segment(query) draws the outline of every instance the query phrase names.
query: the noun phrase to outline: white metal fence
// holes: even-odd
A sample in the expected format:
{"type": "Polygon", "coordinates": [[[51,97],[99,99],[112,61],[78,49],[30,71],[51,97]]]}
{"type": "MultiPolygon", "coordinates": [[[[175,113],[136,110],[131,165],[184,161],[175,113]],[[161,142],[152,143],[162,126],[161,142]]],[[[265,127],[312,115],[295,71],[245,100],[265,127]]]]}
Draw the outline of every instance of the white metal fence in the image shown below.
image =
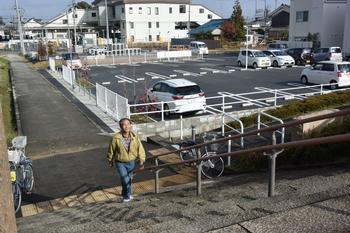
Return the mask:
{"type": "Polygon", "coordinates": [[[49,57],[49,66],[51,71],[56,71],[55,62],[55,58],[51,57],[49,57]]]}
{"type": "Polygon", "coordinates": [[[74,70],[64,65],[62,65],[62,76],[65,81],[72,87],[74,88],[74,85],[76,81],[75,72],[74,70]]]}
{"type": "Polygon", "coordinates": [[[127,98],[123,97],[116,93],[97,83],[96,84],[96,102],[97,106],[105,112],[115,120],[119,120],[126,117],[130,118],[130,110],[127,98]]]}

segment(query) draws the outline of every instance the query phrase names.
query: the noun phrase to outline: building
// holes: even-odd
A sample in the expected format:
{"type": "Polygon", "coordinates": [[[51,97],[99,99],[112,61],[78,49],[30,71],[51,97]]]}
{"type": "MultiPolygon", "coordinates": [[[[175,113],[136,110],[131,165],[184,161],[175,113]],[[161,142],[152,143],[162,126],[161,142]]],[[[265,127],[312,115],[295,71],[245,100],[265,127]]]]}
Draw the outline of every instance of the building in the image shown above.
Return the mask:
{"type": "Polygon", "coordinates": [[[288,35],[290,20],[290,6],[285,4],[283,4],[269,14],[269,19],[271,22],[270,26],[268,30],[269,39],[278,40],[288,40],[288,35]]]}
{"type": "Polygon", "coordinates": [[[322,47],[339,46],[343,46],[344,31],[345,23],[345,17],[347,0],[291,0],[290,13],[290,18],[289,41],[303,41],[307,40],[308,34],[317,34],[322,47]]]}
{"type": "Polygon", "coordinates": [[[189,34],[191,38],[196,38],[197,36],[198,35],[202,33],[210,33],[213,37],[214,40],[219,40],[222,34],[222,28],[221,28],[224,23],[225,22],[229,20],[227,19],[214,19],[190,31],[189,34]]]}
{"type": "MultiPolygon", "coordinates": [[[[219,15],[201,5],[192,5],[190,0],[108,0],[108,14],[110,28],[112,35],[116,33],[117,38],[125,39],[128,43],[147,42],[166,42],[171,40],[171,38],[184,38],[188,37],[189,28],[188,27],[189,21],[191,29],[203,24],[213,19],[222,19],[219,15]]],[[[105,1],[101,0],[96,0],[92,3],[98,8],[99,16],[99,25],[102,26],[106,25],[106,16],[105,1]]]]}
{"type": "Polygon", "coordinates": [[[346,60],[350,61],[350,0],[348,0],[346,8],[346,14],[345,19],[344,30],[343,47],[343,53],[346,60]]]}

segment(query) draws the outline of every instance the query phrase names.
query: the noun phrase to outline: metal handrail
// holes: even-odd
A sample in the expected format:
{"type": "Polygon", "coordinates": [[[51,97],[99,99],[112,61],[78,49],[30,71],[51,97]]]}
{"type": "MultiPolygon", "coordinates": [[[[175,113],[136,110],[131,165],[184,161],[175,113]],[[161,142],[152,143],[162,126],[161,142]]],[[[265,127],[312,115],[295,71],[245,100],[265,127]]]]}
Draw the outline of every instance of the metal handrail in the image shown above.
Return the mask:
{"type": "MultiPolygon", "coordinates": [[[[258,129],[261,129],[261,125],[266,126],[264,127],[269,127],[269,125],[267,125],[261,122],[261,115],[265,116],[273,120],[277,121],[281,124],[285,123],[284,122],[282,119],[278,118],[267,113],[263,111],[259,111],[258,116],[258,129]]],[[[281,132],[280,130],[276,130],[280,135],[281,133],[281,143],[284,143],[285,139],[285,127],[282,127],[282,128],[281,132]]],[[[257,134],[260,135],[260,133],[257,134]]]]}
{"type": "Polygon", "coordinates": [[[257,130],[252,130],[248,132],[243,133],[245,134],[234,135],[230,137],[221,138],[215,141],[203,143],[188,147],[163,153],[162,153],[158,155],[150,156],[150,157],[146,159],[149,160],[157,158],[174,153],[178,153],[182,151],[194,149],[203,147],[211,144],[224,142],[229,140],[233,140],[239,138],[248,136],[257,135],[258,133],[275,131],[281,128],[287,128],[293,126],[311,122],[322,120],[330,118],[342,116],[346,115],[350,115],[350,108],[332,113],[331,113],[320,116],[316,116],[303,119],[299,120],[294,120],[287,123],[279,124],[271,126],[270,127],[257,130]]]}
{"type": "MultiPolygon", "coordinates": [[[[226,135],[225,134],[225,127],[227,127],[233,131],[240,134],[240,135],[244,134],[244,125],[242,121],[238,118],[233,116],[231,116],[225,113],[222,113],[222,136],[226,135]],[[238,122],[240,125],[241,129],[240,131],[232,127],[225,123],[225,117],[227,117],[233,120],[238,122]]],[[[244,148],[244,137],[241,137],[241,148],[244,148]]]]}
{"type": "MultiPolygon", "coordinates": [[[[215,155],[209,157],[205,157],[197,159],[189,159],[189,160],[170,163],[163,164],[156,166],[147,167],[142,170],[137,170],[134,172],[142,172],[150,170],[157,170],[172,166],[176,166],[204,161],[217,158],[221,158],[230,156],[230,157],[234,156],[238,156],[255,152],[262,152],[290,148],[301,146],[310,146],[324,144],[332,144],[341,142],[350,141],[350,133],[346,134],[331,136],[323,137],[311,139],[301,140],[285,143],[284,144],[268,145],[254,148],[246,149],[228,153],[224,153],[215,155]]],[[[215,142],[213,140],[210,144],[215,142]]]]}

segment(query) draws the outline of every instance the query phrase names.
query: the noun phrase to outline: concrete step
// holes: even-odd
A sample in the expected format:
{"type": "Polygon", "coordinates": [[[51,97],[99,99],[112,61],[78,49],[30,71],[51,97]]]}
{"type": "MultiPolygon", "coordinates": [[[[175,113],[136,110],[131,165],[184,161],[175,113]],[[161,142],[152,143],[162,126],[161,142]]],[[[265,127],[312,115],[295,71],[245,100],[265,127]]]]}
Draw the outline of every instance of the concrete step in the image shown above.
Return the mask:
{"type": "Polygon", "coordinates": [[[343,197],[350,197],[350,169],[346,170],[327,168],[310,171],[287,172],[278,174],[280,178],[276,185],[276,196],[268,198],[266,194],[267,188],[265,180],[265,173],[247,174],[219,179],[215,182],[208,182],[203,185],[203,193],[200,197],[195,194],[194,184],[174,188],[158,195],[152,194],[137,197],[132,203],[121,203],[117,201],[111,201],[82,205],[64,209],[49,213],[44,213],[29,217],[17,219],[19,232],[130,232],[134,233],[141,232],[205,232],[223,228],[256,219],[300,208],[334,198],[343,197]]]}

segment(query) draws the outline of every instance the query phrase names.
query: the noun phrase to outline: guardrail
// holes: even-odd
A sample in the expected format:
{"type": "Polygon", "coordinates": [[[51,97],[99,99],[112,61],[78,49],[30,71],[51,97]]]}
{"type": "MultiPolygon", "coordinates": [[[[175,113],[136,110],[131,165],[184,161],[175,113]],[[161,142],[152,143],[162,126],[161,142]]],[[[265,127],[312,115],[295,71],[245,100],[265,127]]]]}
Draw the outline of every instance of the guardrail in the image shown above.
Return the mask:
{"type": "MultiPolygon", "coordinates": [[[[244,132],[244,125],[242,121],[238,118],[233,116],[229,116],[228,114],[223,113],[222,116],[222,125],[221,130],[222,136],[225,136],[225,127],[230,129],[230,130],[239,134],[243,134],[244,132]],[[225,123],[225,118],[227,118],[231,120],[233,122],[237,121],[240,125],[240,130],[238,130],[225,123]]],[[[244,148],[244,137],[241,137],[241,148],[244,148]]]]}
{"type": "Polygon", "coordinates": [[[11,233],[13,232],[17,232],[17,229],[15,215],[12,191],[10,177],[10,170],[8,156],[7,151],[6,138],[4,129],[2,108],[0,104],[0,185],[1,189],[0,194],[0,232],[7,232],[11,233]]]}
{"type": "MultiPolygon", "coordinates": [[[[258,116],[258,122],[257,126],[258,130],[261,129],[262,125],[264,127],[269,127],[269,125],[263,123],[261,119],[261,117],[262,115],[271,119],[277,121],[281,124],[283,124],[284,123],[282,119],[276,117],[262,111],[259,111],[258,116]]],[[[277,130],[275,131],[281,135],[281,143],[284,143],[285,139],[285,128],[283,127],[282,126],[281,130],[277,130]]],[[[260,133],[257,134],[260,135],[260,133]]]]}
{"type": "Polygon", "coordinates": [[[275,180],[276,158],[281,151],[276,151],[294,147],[336,143],[350,141],[350,134],[346,134],[312,139],[302,140],[286,143],[276,144],[276,140],[275,131],[280,129],[321,120],[326,119],[350,115],[350,109],[347,109],[332,113],[308,118],[300,120],[296,120],[286,123],[279,124],[264,128],[243,133],[243,134],[236,135],[223,138],[217,140],[195,145],[149,157],[147,160],[155,160],[155,166],[148,167],[143,170],[137,170],[134,172],[142,172],[150,170],[155,172],[155,192],[159,194],[159,172],[163,169],[169,167],[182,165],[186,164],[197,163],[197,195],[201,195],[201,165],[197,162],[205,161],[209,159],[218,158],[238,156],[255,152],[261,152],[272,151],[272,154],[266,154],[269,158],[269,196],[274,196],[275,180]],[[229,141],[240,138],[264,132],[273,132],[272,145],[268,145],[259,147],[220,154],[210,157],[201,158],[199,153],[197,153],[198,158],[189,160],[172,163],[162,164],[160,166],[158,161],[160,157],[175,153],[178,153],[182,151],[196,150],[209,145],[229,141]]]}

